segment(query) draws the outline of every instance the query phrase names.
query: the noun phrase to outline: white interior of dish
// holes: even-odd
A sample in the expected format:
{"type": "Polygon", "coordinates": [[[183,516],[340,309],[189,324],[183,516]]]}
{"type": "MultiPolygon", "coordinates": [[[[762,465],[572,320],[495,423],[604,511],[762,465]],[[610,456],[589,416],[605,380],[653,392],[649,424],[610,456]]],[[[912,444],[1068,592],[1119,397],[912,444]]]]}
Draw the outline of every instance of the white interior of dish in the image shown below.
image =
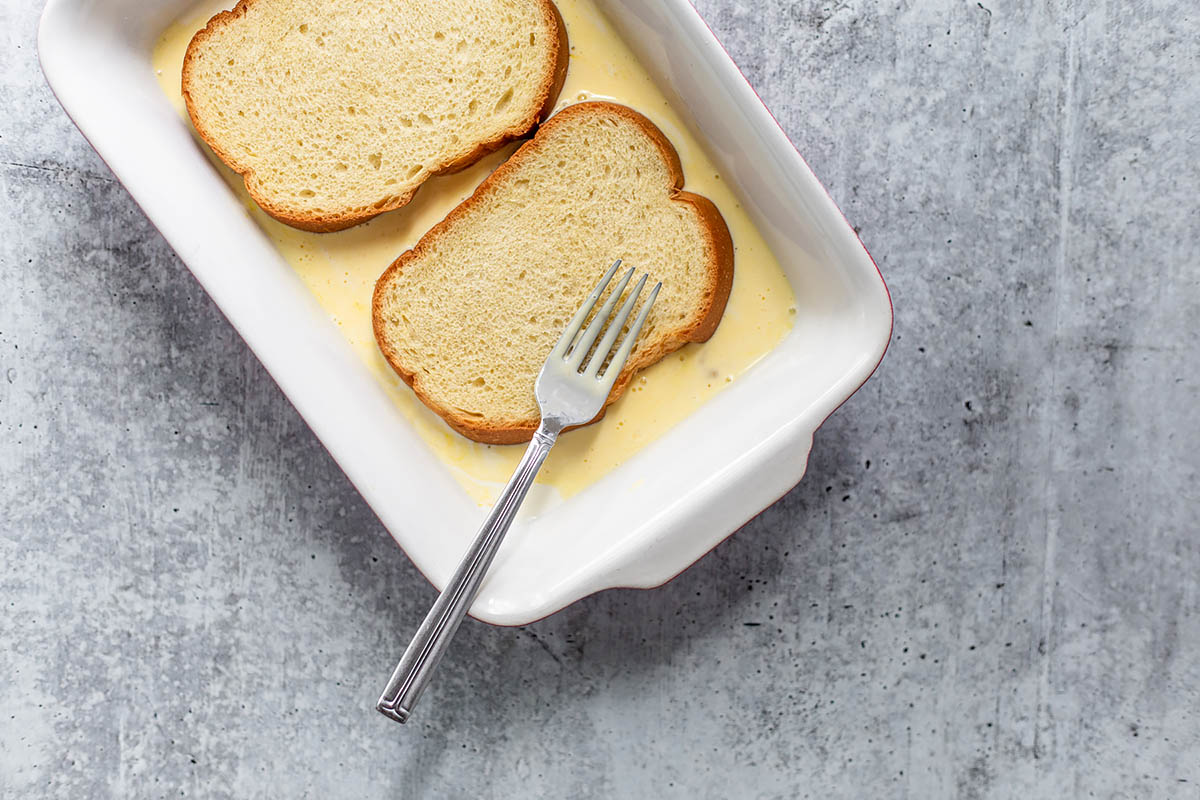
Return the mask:
{"type": "MultiPolygon", "coordinates": [[[[542,495],[512,528],[472,613],[481,619],[502,624],[526,623],[607,586],[655,586],[679,572],[796,483],[803,474],[814,430],[871,374],[890,338],[891,310],[885,287],[869,257],[827,194],[686,0],[596,0],[732,184],[777,257],[796,295],[796,325],[787,338],[760,363],[680,424],[589,488],[564,502],[542,495]]],[[[166,26],[193,5],[193,0],[145,4],[139,0],[49,0],[38,39],[43,69],[68,112],[234,325],[420,570],[440,587],[452,572],[483,514],[395,408],[302,283],[243,209],[160,90],[149,62],[152,43],[166,26]]]]}

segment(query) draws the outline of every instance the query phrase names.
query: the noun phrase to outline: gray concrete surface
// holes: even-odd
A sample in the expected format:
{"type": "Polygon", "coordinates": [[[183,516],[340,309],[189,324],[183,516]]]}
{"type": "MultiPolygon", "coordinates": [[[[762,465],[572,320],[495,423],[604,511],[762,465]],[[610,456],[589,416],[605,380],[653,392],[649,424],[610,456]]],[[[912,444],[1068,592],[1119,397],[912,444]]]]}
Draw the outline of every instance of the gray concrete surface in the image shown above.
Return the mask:
{"type": "Polygon", "coordinates": [[[684,575],[659,591],[610,591],[519,631],[468,623],[415,723],[403,730],[370,709],[398,648],[434,596],[201,290],[56,106],[35,64],[36,2],[0,6],[0,443],[0,797],[506,797],[923,798],[1200,797],[1200,550],[1197,545],[1200,274],[1200,15],[1190,2],[850,2],[702,0],[697,4],[875,253],[896,300],[895,340],[877,376],[820,431],[805,482],[684,575]]]}

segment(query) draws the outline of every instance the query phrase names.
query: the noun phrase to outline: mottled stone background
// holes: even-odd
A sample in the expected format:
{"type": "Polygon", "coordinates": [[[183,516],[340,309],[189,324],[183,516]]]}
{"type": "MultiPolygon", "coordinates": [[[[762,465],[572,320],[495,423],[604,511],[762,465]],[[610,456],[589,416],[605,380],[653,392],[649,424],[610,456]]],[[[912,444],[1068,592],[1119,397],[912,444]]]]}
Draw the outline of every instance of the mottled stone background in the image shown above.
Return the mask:
{"type": "Polygon", "coordinates": [[[878,373],[819,433],[804,483],[677,580],[657,591],[610,591],[521,630],[467,623],[416,721],[403,729],[371,710],[383,679],[433,595],[237,336],[62,113],[41,78],[33,45],[40,4],[6,0],[0,17],[0,797],[906,797],[1200,797],[1200,551],[1197,544],[1200,358],[1200,14],[1193,2],[698,0],[698,6],[878,258],[896,303],[895,339],[878,373]]]}

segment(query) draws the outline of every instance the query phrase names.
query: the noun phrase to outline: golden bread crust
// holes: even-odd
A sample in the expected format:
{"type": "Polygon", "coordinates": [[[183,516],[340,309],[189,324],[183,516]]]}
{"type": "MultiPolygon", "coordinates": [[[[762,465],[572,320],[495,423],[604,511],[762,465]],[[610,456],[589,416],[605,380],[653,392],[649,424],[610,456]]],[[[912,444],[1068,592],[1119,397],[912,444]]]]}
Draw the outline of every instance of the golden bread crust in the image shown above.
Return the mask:
{"type": "MultiPolygon", "coordinates": [[[[424,253],[452,223],[483,200],[515,170],[536,153],[544,137],[552,134],[555,128],[578,114],[616,114],[634,123],[656,144],[671,175],[671,201],[690,205],[695,211],[708,238],[712,258],[705,271],[710,280],[704,295],[706,304],[690,324],[673,332],[653,349],[638,352],[623,369],[606,403],[606,408],[622,395],[636,373],[690,342],[707,342],[719,325],[732,285],[734,261],[732,240],[724,220],[715,205],[706,197],[682,191],[684,177],[677,152],[661,131],[643,115],[625,106],[603,101],[593,101],[568,106],[542,124],[536,136],[522,146],[487,178],[472,194],[422,237],[416,245],[393,262],[377,281],[372,302],[372,323],[377,342],[387,362],[424,404],[444,419],[450,427],[470,439],[487,444],[514,444],[530,440],[540,421],[537,417],[525,420],[493,420],[472,418],[443,403],[425,391],[417,374],[406,366],[387,338],[383,313],[384,293],[393,279],[399,276],[408,262],[424,253]]],[[[592,422],[603,417],[603,411],[592,422]]]]}
{"type": "MultiPolygon", "coordinates": [[[[381,214],[401,208],[412,200],[420,186],[396,197],[381,189],[381,203],[366,210],[352,210],[319,214],[298,214],[257,190],[253,183],[253,167],[238,162],[221,144],[205,124],[202,114],[193,101],[190,90],[196,56],[216,31],[241,19],[255,4],[271,0],[240,0],[233,9],[216,14],[190,41],[183,62],[181,89],[189,117],[197,133],[223,162],[242,177],[248,194],[263,211],[280,222],[305,231],[323,233],[340,231],[367,221],[381,214]]],[[[536,0],[542,10],[547,31],[552,32],[550,55],[533,110],[526,119],[502,132],[496,138],[478,144],[476,148],[461,158],[439,165],[430,171],[428,178],[460,171],[510,142],[526,135],[552,111],[565,80],[569,51],[566,28],[561,16],[551,0],[536,0]]]]}

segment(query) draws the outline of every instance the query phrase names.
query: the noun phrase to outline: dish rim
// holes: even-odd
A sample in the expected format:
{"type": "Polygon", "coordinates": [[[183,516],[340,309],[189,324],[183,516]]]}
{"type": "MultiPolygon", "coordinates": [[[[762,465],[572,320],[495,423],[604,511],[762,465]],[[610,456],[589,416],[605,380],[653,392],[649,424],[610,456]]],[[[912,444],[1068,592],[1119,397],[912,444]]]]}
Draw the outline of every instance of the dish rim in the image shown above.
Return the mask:
{"type": "MultiPolygon", "coordinates": [[[[789,481],[775,480],[773,497],[763,504],[760,499],[744,504],[735,515],[741,521],[720,525],[726,530],[705,539],[706,546],[697,554],[692,547],[687,554],[663,559],[669,566],[633,574],[633,578],[621,579],[621,570],[612,570],[610,580],[579,580],[570,590],[561,589],[553,599],[535,599],[522,607],[512,607],[498,612],[481,606],[482,595],[471,615],[493,624],[522,625],[553,614],[577,600],[608,588],[649,588],[661,585],[673,579],[731,535],[746,522],[784,496],[805,474],[811,453],[812,437],[816,430],[873,375],[887,351],[894,328],[894,309],[890,293],[877,264],[825,187],[817,178],[778,122],[699,13],[685,0],[657,0],[656,5],[664,9],[690,16],[693,24],[698,21],[707,35],[706,46],[716,45],[724,69],[733,68],[743,90],[749,90],[757,107],[770,120],[774,136],[782,138],[799,168],[799,178],[820,189],[826,206],[833,210],[873,270],[886,302],[886,334],[872,339],[874,362],[867,368],[848,371],[844,377],[856,376],[851,389],[838,391],[836,402],[815,422],[799,427],[804,415],[800,412],[788,422],[797,429],[788,432],[787,443],[804,448],[802,463],[788,469],[789,481]]],[[[328,440],[324,421],[310,418],[317,414],[278,377],[269,358],[261,353],[235,316],[207,284],[198,268],[181,252],[181,248],[139,196],[146,187],[130,185],[137,180],[127,178],[127,170],[114,165],[110,157],[117,150],[110,140],[95,141],[96,131],[85,121],[77,118],[80,106],[78,97],[71,97],[73,89],[64,87],[64,54],[53,39],[55,25],[72,6],[79,7],[83,0],[48,0],[42,14],[38,35],[38,51],[43,70],[54,94],[68,115],[170,245],[264,365],[287,397],[383,523],[427,580],[439,587],[438,574],[414,554],[393,525],[397,510],[391,509],[386,514],[380,510],[381,499],[373,484],[366,489],[355,475],[361,471],[343,464],[353,456],[328,440]]],[[[725,496],[738,488],[735,476],[729,476],[717,496],[725,496]]],[[[705,144],[712,145],[698,125],[694,131],[705,144]]],[[[772,460],[769,453],[761,457],[759,466],[764,467],[772,460]]],[[[178,18],[178,9],[166,18],[178,18]]],[[[116,5],[121,0],[109,0],[108,5],[116,5]]],[[[107,5],[101,1],[90,6],[107,5]]]]}

